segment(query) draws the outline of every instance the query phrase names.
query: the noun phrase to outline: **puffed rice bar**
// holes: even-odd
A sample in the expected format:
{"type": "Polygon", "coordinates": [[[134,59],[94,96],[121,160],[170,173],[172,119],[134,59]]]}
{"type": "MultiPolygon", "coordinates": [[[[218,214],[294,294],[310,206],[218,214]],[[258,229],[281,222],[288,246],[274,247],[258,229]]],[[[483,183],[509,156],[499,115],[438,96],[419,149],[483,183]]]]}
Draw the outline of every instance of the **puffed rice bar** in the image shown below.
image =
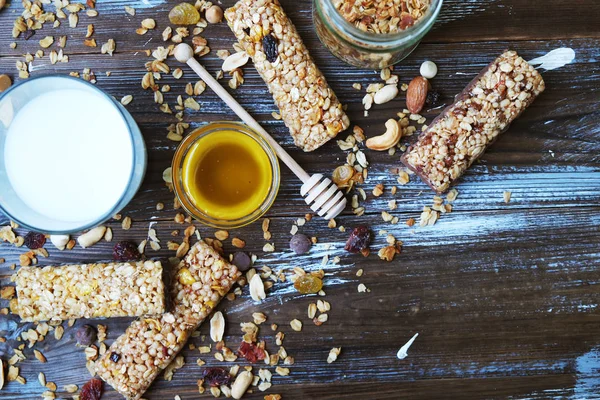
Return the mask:
{"type": "Polygon", "coordinates": [[[288,127],[296,145],[306,151],[313,151],[349,127],[349,120],[336,96],[315,64],[292,23],[285,13],[277,0],[241,0],[225,11],[225,17],[243,49],[251,56],[257,70],[266,83],[280,111],[282,119],[288,127]]]}
{"type": "Polygon", "coordinates": [[[170,299],[174,311],[155,318],[147,318],[135,321],[130,325],[124,334],[119,337],[96,363],[96,370],[99,376],[129,400],[138,400],[162,370],[166,368],[184,346],[190,336],[210,313],[240,276],[238,269],[224,260],[214,249],[200,241],[192,247],[184,260],[175,269],[170,291],[170,299]]]}
{"type": "Polygon", "coordinates": [[[103,264],[103,263],[62,266],[32,267],[21,267],[14,277],[18,298],[18,312],[23,322],[55,320],[65,320],[73,318],[102,318],[132,316],[157,315],[165,313],[165,294],[162,276],[163,269],[161,263],[157,261],[140,262],[103,264]]]}
{"type": "Polygon", "coordinates": [[[448,190],[451,184],[457,180],[509,126],[545,89],[545,84],[541,75],[529,64],[514,51],[506,51],[479,74],[456,99],[454,103],[442,112],[419,137],[416,143],[410,147],[400,160],[436,192],[442,193],[448,190]]]}

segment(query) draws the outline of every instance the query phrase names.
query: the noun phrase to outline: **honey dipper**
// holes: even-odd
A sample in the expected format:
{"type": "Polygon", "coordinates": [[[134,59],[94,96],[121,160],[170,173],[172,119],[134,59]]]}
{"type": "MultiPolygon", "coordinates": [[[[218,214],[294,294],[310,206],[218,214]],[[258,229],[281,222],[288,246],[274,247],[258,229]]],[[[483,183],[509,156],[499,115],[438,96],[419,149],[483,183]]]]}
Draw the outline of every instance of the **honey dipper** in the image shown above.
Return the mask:
{"type": "Polygon", "coordinates": [[[320,174],[309,175],[261,126],[206,70],[194,57],[193,47],[183,43],[175,47],[174,56],[180,62],[188,64],[207,85],[251,128],[265,139],[275,151],[278,157],[303,183],[300,191],[306,202],[314,212],[328,220],[334,218],[344,210],[347,202],[346,198],[334,183],[328,178],[320,174]]]}

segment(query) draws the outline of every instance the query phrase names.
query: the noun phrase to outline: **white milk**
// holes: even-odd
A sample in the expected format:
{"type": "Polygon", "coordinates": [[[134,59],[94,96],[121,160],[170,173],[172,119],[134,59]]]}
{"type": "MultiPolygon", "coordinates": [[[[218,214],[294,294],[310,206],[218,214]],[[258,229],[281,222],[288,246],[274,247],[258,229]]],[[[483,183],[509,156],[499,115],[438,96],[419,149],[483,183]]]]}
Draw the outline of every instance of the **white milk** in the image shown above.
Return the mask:
{"type": "Polygon", "coordinates": [[[123,196],[129,182],[133,167],[133,146],[126,122],[113,103],[101,95],[85,90],[67,89],[45,93],[31,100],[18,112],[8,130],[5,146],[5,167],[8,178],[16,193],[31,209],[47,217],[64,222],[73,222],[73,226],[81,226],[94,221],[110,212],[123,196]]]}

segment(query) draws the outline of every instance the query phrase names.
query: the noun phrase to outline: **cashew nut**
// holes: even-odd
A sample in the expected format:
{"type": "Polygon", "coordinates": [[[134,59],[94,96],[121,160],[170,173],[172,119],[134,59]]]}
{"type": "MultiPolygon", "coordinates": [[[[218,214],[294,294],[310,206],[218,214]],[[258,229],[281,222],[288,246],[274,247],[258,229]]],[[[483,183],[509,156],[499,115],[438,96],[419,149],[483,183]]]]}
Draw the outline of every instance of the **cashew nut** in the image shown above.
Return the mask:
{"type": "Polygon", "coordinates": [[[398,143],[402,136],[401,130],[399,124],[395,119],[390,119],[385,123],[386,131],[384,134],[375,137],[369,138],[366,142],[366,146],[370,149],[378,151],[382,151],[387,150],[394,146],[398,143]]]}

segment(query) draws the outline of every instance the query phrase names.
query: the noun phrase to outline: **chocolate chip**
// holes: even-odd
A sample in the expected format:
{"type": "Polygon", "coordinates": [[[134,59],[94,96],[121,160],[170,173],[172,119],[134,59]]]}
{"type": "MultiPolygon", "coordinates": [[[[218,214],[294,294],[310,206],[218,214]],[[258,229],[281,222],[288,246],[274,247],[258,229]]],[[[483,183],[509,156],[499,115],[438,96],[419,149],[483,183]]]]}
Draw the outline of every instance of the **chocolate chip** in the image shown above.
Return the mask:
{"type": "Polygon", "coordinates": [[[250,257],[247,253],[243,252],[235,252],[233,256],[232,263],[234,265],[241,271],[244,272],[250,269],[252,262],[250,257]]]}
{"type": "Polygon", "coordinates": [[[290,249],[297,254],[303,254],[308,252],[312,246],[312,242],[310,238],[303,234],[295,234],[290,241],[290,249]]]}

